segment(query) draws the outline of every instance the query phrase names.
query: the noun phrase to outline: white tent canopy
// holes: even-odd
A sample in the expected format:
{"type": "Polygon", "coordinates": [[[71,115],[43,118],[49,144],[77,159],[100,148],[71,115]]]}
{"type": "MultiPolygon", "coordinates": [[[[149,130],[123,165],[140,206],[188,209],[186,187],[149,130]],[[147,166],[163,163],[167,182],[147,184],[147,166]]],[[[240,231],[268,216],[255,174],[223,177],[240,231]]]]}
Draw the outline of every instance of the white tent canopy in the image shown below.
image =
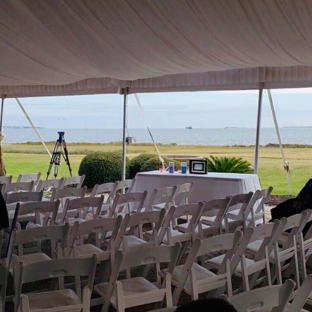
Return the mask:
{"type": "Polygon", "coordinates": [[[12,97],[73,94],[116,93],[121,88],[129,87],[129,93],[146,92],[196,90],[215,90],[258,89],[261,82],[264,88],[312,87],[312,0],[168,0],[164,1],[144,0],[70,0],[56,1],[2,0],[0,4],[0,94],[12,97]]]}

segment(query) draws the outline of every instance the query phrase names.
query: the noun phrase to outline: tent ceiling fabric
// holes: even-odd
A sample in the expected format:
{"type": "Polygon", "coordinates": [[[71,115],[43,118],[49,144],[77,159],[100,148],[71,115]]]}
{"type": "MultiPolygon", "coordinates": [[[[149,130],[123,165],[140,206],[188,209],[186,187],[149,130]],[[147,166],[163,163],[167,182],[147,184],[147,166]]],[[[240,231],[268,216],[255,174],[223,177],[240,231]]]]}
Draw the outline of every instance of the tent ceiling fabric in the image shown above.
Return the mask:
{"type": "Polygon", "coordinates": [[[130,92],[149,92],[195,90],[257,89],[262,81],[266,88],[301,87],[312,86],[312,0],[306,0],[151,0],[65,0],[61,1],[1,0],[0,5],[0,94],[5,94],[9,97],[49,95],[105,93],[116,93],[121,88],[128,87],[130,92]]]}

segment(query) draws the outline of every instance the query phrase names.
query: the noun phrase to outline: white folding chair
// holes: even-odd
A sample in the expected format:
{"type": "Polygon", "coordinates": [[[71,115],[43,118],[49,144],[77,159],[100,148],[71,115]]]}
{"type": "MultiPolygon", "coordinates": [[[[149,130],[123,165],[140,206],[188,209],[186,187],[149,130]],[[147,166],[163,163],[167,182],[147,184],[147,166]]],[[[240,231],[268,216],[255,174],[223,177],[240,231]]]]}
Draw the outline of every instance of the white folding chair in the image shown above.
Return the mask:
{"type": "Polygon", "coordinates": [[[194,187],[195,183],[196,182],[188,182],[190,183],[186,183],[176,186],[178,187],[176,193],[174,197],[174,205],[177,206],[184,205],[189,203],[189,197],[194,187]]]}
{"type": "MultiPolygon", "coordinates": [[[[7,287],[8,271],[6,267],[1,265],[0,266],[0,288],[1,286],[0,293],[0,312],[5,312],[5,307],[6,293],[7,287]]],[[[3,233],[0,229],[0,250],[2,250],[2,243],[3,233]]]]}
{"type": "Polygon", "coordinates": [[[174,206],[174,200],[176,192],[177,192],[178,186],[175,186],[171,187],[166,187],[158,189],[154,189],[146,204],[145,210],[149,211],[156,210],[164,209],[168,211],[171,206],[174,206]]]}
{"type": "Polygon", "coordinates": [[[9,176],[0,176],[0,184],[8,184],[12,183],[13,176],[11,175],[9,176]]]}
{"type": "Polygon", "coordinates": [[[284,284],[270,286],[259,288],[238,294],[233,296],[229,298],[230,303],[234,306],[237,312],[256,311],[270,311],[274,308],[278,311],[283,311],[295,287],[295,283],[291,280],[287,280],[284,284]]]}
{"type": "Polygon", "coordinates": [[[171,276],[178,257],[180,247],[179,243],[172,246],[155,246],[144,248],[144,252],[139,252],[136,250],[131,250],[124,254],[120,250],[117,254],[109,282],[95,285],[94,290],[103,297],[104,301],[102,312],[107,312],[111,303],[118,312],[123,312],[128,308],[150,303],[162,302],[166,297],[166,307],[172,307],[171,276]],[[150,266],[156,264],[156,273],[157,281],[153,284],[144,277],[134,277],[121,280],[117,280],[119,272],[140,266],[150,266]],[[167,263],[168,267],[163,283],[159,274],[160,263],[167,263]]]}
{"type": "Polygon", "coordinates": [[[20,174],[17,179],[17,182],[29,182],[34,181],[34,187],[33,191],[36,188],[41,176],[41,172],[37,173],[25,174],[20,174]]]}
{"type": "Polygon", "coordinates": [[[37,191],[43,191],[43,200],[51,200],[52,191],[55,189],[62,189],[65,181],[65,178],[60,178],[62,179],[53,179],[43,180],[39,180],[36,190],[37,191]]]}
{"type": "Polygon", "coordinates": [[[114,260],[115,255],[119,248],[121,240],[125,232],[119,234],[122,221],[122,217],[118,216],[117,218],[99,218],[91,220],[86,221],[82,223],[76,221],[72,229],[69,240],[68,252],[69,256],[76,257],[89,257],[93,254],[96,254],[99,262],[106,260],[111,256],[114,260]],[[88,238],[93,234],[94,238],[93,245],[88,238]],[[108,246],[108,250],[104,250],[103,247],[106,242],[108,246]],[[87,236],[86,243],[85,240],[86,235],[87,236]],[[117,236],[121,235],[122,237],[117,236]]]}
{"type": "Polygon", "coordinates": [[[129,193],[133,192],[136,181],[135,177],[134,179],[129,179],[122,181],[118,181],[117,184],[115,191],[116,192],[121,192],[122,194],[129,193]]]}
{"type": "Polygon", "coordinates": [[[4,197],[7,204],[15,203],[20,202],[27,202],[42,201],[43,192],[36,192],[29,191],[25,192],[21,192],[5,193],[5,195],[4,197]]]}
{"type": "Polygon", "coordinates": [[[74,258],[58,259],[31,264],[26,266],[18,257],[14,257],[14,289],[16,298],[15,302],[16,310],[20,307],[21,311],[26,312],[40,312],[73,311],[77,311],[90,312],[90,303],[97,263],[97,258],[94,254],[91,258],[74,258]],[[66,277],[78,277],[87,276],[87,284],[83,289],[83,296],[79,296],[81,289],[76,288],[76,292],[70,289],[64,289],[63,284],[59,282],[59,289],[43,292],[22,294],[22,284],[39,281],[51,278],[59,278],[59,281],[66,277]]]}
{"type": "MultiPolygon", "coordinates": [[[[58,212],[60,201],[56,200],[55,202],[45,202],[41,201],[17,203],[17,204],[14,216],[15,221],[18,222],[28,221],[41,226],[46,226],[50,224],[53,225],[56,223],[56,219],[58,212]]],[[[9,216],[11,220],[11,215],[9,215],[9,216]]]]}
{"type": "MultiPolygon", "coordinates": [[[[204,202],[203,210],[199,221],[196,230],[196,237],[201,238],[205,238],[213,235],[222,234],[222,221],[223,221],[230,203],[231,199],[230,197],[227,197],[223,199],[217,199],[206,202],[204,202]],[[205,221],[206,217],[213,221],[206,225],[205,221]]],[[[184,233],[188,226],[189,222],[180,224],[175,228],[184,233]]]]}
{"type": "Polygon", "coordinates": [[[271,186],[266,189],[263,189],[255,192],[254,196],[257,198],[254,205],[251,210],[251,212],[247,217],[247,224],[254,227],[260,224],[266,223],[265,214],[265,206],[270,195],[273,189],[271,186]]]}
{"type": "Polygon", "coordinates": [[[172,276],[172,283],[175,288],[173,294],[173,304],[177,305],[181,294],[183,290],[189,295],[190,295],[192,300],[197,300],[199,295],[222,287],[227,286],[227,292],[230,297],[232,295],[231,272],[231,263],[234,254],[242,237],[242,231],[237,231],[232,234],[223,234],[204,239],[202,240],[196,239],[185,261],[184,265],[179,265],[175,267],[172,276]],[[205,267],[205,263],[199,264],[195,262],[198,257],[202,258],[211,252],[226,251],[222,261],[221,266],[218,271],[214,273],[205,267]]]}
{"type": "Polygon", "coordinates": [[[312,288],[312,275],[308,275],[305,279],[300,287],[296,292],[293,300],[291,304],[287,304],[286,308],[283,310],[286,312],[298,312],[302,311],[302,310],[306,302],[310,305],[312,304],[312,298],[311,294],[312,288]]]}
{"type": "Polygon", "coordinates": [[[85,221],[88,213],[92,215],[89,217],[93,219],[96,214],[98,215],[101,210],[104,198],[103,196],[99,197],[84,197],[72,199],[67,198],[64,207],[62,216],[60,218],[60,224],[67,223],[72,224],[77,221],[80,223],[85,221]]]}
{"type": "Polygon", "coordinates": [[[69,177],[65,178],[65,183],[64,181],[63,187],[69,187],[67,186],[81,188],[85,178],[85,175],[82,175],[80,176],[69,177]]]}
{"type": "Polygon", "coordinates": [[[110,206],[113,202],[114,198],[116,194],[116,190],[118,183],[119,182],[114,182],[116,183],[106,183],[98,185],[99,184],[94,185],[94,186],[90,195],[90,197],[94,197],[103,195],[104,196],[104,200],[101,211],[99,215],[103,212],[108,211],[110,206]]]}
{"type": "Polygon", "coordinates": [[[3,196],[5,193],[16,192],[27,192],[25,191],[32,192],[34,189],[34,181],[29,181],[31,182],[19,182],[4,184],[3,185],[1,189],[3,196]]]}
{"type": "Polygon", "coordinates": [[[41,251],[41,242],[49,240],[51,245],[51,254],[52,258],[56,258],[58,254],[66,255],[64,253],[67,242],[67,239],[69,227],[70,226],[66,225],[62,226],[55,226],[37,227],[31,228],[24,230],[18,231],[14,229],[11,236],[8,249],[7,257],[0,260],[1,265],[5,266],[11,273],[12,271],[11,263],[14,250],[17,249],[19,261],[23,261],[25,266],[30,264],[47,260],[51,260],[51,257],[41,251]],[[23,245],[34,242],[38,243],[36,249],[34,253],[23,254],[23,245]]]}
{"type": "Polygon", "coordinates": [[[113,202],[109,209],[108,213],[108,217],[112,217],[117,215],[119,213],[130,213],[133,211],[137,211],[137,212],[141,211],[145,201],[147,194],[146,190],[143,192],[135,192],[123,194],[118,193],[115,197],[113,202]]]}
{"type": "Polygon", "coordinates": [[[156,246],[159,244],[158,237],[158,233],[159,231],[166,213],[167,212],[163,209],[159,211],[146,211],[125,216],[125,221],[122,226],[125,232],[127,228],[127,232],[122,241],[122,251],[126,252],[135,248],[146,247],[151,245],[156,246]],[[144,240],[144,233],[143,229],[144,225],[149,225],[152,229],[150,234],[147,240],[144,240]]]}

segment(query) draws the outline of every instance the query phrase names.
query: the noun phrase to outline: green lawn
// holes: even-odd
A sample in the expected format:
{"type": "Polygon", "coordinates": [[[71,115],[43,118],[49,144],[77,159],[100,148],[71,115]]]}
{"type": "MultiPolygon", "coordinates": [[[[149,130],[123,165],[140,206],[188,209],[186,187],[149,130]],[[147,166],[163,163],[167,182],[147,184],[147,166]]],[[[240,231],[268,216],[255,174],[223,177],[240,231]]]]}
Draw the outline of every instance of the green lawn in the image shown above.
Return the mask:
{"type": "MultiPolygon", "coordinates": [[[[3,152],[7,173],[15,178],[21,173],[42,172],[44,180],[51,160],[40,144],[4,144],[3,148],[3,152]]],[[[274,147],[266,148],[260,148],[259,175],[262,186],[265,187],[272,185],[274,188],[273,194],[277,194],[281,195],[290,194],[281,158],[279,149],[274,147]]],[[[254,147],[237,147],[195,146],[159,145],[159,149],[162,155],[177,155],[181,154],[207,156],[211,155],[220,156],[232,156],[241,157],[253,163],[254,159],[254,147]]],[[[291,178],[291,182],[294,193],[296,195],[312,175],[312,148],[285,148],[284,151],[286,158],[290,162],[291,178]]],[[[91,151],[98,151],[121,150],[121,144],[68,144],[69,156],[73,173],[77,175],[80,162],[84,155],[91,151]]],[[[128,156],[131,158],[143,152],[154,153],[154,146],[147,144],[135,144],[128,146],[128,156]]],[[[59,176],[69,176],[68,168],[63,160],[61,163],[59,176]]],[[[54,144],[50,142],[49,147],[52,152],[54,144]]],[[[51,178],[54,172],[51,172],[51,178]]]]}

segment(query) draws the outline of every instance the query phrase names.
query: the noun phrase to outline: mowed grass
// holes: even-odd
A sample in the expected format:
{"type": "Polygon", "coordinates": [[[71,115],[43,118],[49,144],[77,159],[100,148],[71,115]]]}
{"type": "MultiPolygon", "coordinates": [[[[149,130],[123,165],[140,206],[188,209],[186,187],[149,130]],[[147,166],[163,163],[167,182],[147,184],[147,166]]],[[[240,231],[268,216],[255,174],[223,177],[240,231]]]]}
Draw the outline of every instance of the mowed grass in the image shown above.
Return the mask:
{"type": "MultiPolygon", "coordinates": [[[[288,185],[279,148],[271,147],[260,147],[259,172],[262,187],[267,187],[271,185],[274,187],[273,194],[284,195],[292,193],[296,195],[312,175],[312,148],[284,148],[285,157],[290,163],[290,172],[291,189],[288,185]]],[[[3,153],[7,174],[11,175],[15,178],[21,173],[41,172],[44,180],[49,167],[50,158],[40,144],[4,144],[3,149],[3,153]]],[[[207,156],[211,155],[220,156],[230,156],[241,157],[247,160],[253,164],[254,160],[254,147],[201,146],[180,146],[172,144],[173,145],[159,145],[158,147],[162,155],[190,155],[207,156]]],[[[106,151],[121,150],[121,144],[89,144],[67,144],[71,166],[74,175],[78,174],[79,164],[86,153],[93,151],[106,151]]],[[[131,158],[141,153],[155,153],[154,146],[150,144],[134,144],[127,147],[128,158],[131,158]]],[[[69,176],[69,171],[63,159],[62,160],[58,177],[69,176]]],[[[54,147],[54,142],[47,144],[51,152],[54,147]]],[[[53,177],[54,171],[52,170],[50,177],[53,177]]]]}

